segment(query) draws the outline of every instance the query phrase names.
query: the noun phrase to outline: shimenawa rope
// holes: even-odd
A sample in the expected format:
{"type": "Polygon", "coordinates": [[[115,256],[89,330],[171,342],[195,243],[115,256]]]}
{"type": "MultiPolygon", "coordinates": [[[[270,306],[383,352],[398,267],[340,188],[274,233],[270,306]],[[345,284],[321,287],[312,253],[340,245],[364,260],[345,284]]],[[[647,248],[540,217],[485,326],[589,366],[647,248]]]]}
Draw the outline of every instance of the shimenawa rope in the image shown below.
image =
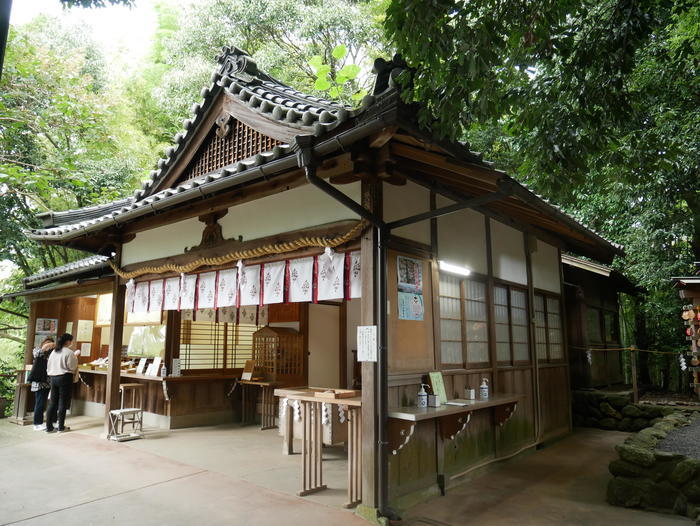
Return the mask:
{"type": "Polygon", "coordinates": [[[255,258],[273,254],[285,254],[303,248],[317,247],[322,248],[328,247],[335,248],[359,236],[367,225],[367,221],[361,220],[356,225],[343,235],[329,238],[320,236],[304,237],[288,242],[270,244],[251,249],[233,252],[218,257],[204,257],[183,265],[169,264],[143,267],[129,272],[121,270],[111,260],[107,262],[117,275],[125,279],[130,279],[149,274],[157,274],[169,272],[182,273],[188,273],[204,266],[218,266],[244,259],[255,258]]]}

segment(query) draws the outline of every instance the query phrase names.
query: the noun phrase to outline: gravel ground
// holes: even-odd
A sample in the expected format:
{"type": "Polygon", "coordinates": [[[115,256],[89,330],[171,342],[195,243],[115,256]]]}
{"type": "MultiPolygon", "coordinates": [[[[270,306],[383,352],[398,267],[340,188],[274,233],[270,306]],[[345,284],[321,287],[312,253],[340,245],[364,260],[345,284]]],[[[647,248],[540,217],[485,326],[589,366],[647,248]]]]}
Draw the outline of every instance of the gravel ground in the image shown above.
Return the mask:
{"type": "Polygon", "coordinates": [[[657,449],[659,450],[682,454],[691,458],[700,459],[700,418],[696,418],[690,425],[678,428],[672,431],[657,445],[657,449]]]}

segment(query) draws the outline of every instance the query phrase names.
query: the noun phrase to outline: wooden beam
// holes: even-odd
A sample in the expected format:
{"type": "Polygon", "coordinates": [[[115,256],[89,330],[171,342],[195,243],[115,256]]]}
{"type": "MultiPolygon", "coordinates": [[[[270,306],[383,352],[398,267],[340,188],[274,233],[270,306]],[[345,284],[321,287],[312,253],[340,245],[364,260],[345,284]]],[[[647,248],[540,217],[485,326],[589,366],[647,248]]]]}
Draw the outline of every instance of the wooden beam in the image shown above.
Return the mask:
{"type": "Polygon", "coordinates": [[[398,126],[389,126],[384,128],[379,132],[375,134],[369,138],[369,148],[380,148],[384,146],[394,135],[398,129],[398,126]]]}
{"type": "Polygon", "coordinates": [[[70,287],[61,288],[33,293],[26,296],[27,300],[31,303],[38,301],[52,300],[75,297],[92,295],[112,292],[113,278],[105,278],[87,283],[77,284],[70,287]]]}

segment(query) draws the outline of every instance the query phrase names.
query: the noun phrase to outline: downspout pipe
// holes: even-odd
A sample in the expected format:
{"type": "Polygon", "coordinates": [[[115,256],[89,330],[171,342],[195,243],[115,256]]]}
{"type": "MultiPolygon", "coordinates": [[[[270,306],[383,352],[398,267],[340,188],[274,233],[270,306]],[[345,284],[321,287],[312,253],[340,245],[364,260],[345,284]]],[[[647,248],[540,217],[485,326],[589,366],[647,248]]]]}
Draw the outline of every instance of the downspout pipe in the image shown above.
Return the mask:
{"type": "Polygon", "coordinates": [[[322,191],[341,204],[372,224],[375,231],[375,265],[374,282],[377,300],[374,305],[374,319],[377,326],[378,340],[377,375],[375,389],[377,393],[377,436],[378,442],[375,446],[378,479],[377,483],[378,511],[381,516],[391,518],[395,515],[388,508],[388,335],[387,312],[387,248],[390,235],[390,230],[386,223],[380,218],[318,176],[316,172],[316,162],[313,136],[296,136],[296,144],[298,165],[304,169],[307,182],[322,191]]]}

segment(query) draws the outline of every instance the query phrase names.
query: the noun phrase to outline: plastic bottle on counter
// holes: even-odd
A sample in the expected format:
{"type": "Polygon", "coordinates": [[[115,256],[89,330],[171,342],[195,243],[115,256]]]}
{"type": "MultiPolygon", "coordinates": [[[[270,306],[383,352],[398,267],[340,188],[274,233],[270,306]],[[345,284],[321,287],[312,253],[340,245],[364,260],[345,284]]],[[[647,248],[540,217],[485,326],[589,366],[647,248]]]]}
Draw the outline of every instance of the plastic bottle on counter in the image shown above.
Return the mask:
{"type": "Polygon", "coordinates": [[[485,400],[489,398],[489,392],[488,379],[484,377],[480,386],[480,399],[485,400]]]}
{"type": "Polygon", "coordinates": [[[428,404],[428,395],[425,390],[426,384],[421,383],[420,386],[421,386],[416,399],[416,407],[421,408],[427,408],[428,404]]]}

